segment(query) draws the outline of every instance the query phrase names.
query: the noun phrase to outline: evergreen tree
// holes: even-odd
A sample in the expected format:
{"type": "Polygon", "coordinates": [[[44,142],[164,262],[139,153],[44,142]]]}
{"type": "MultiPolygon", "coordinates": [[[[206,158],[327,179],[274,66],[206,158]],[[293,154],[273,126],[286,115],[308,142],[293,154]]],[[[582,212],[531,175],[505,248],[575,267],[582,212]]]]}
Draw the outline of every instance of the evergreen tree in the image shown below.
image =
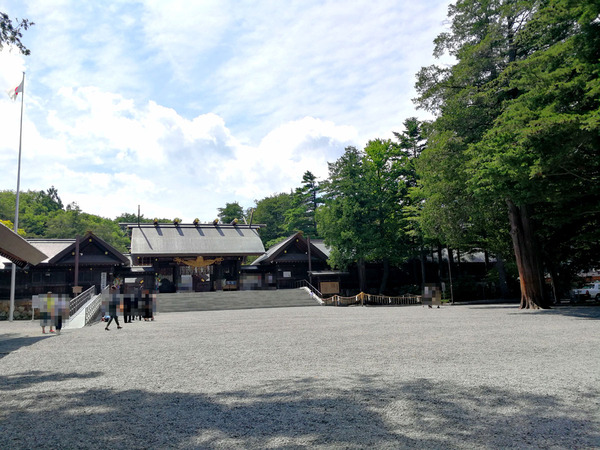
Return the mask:
{"type": "Polygon", "coordinates": [[[390,264],[395,264],[406,259],[409,252],[410,245],[405,232],[406,222],[404,209],[408,201],[408,184],[406,175],[409,170],[409,159],[398,145],[389,140],[376,139],[368,143],[364,151],[360,151],[353,147],[346,148],[345,154],[335,162],[329,164],[329,178],[325,184],[325,205],[318,209],[317,217],[320,231],[326,242],[332,249],[330,259],[334,266],[345,267],[356,262],[358,266],[360,289],[365,291],[367,283],[365,268],[365,262],[382,262],[383,268],[379,292],[383,293],[386,289],[390,264]]]}
{"type": "Polygon", "coordinates": [[[259,234],[264,245],[267,249],[272,245],[289,236],[285,223],[285,214],[291,207],[291,194],[283,193],[279,193],[256,201],[256,206],[253,217],[253,222],[257,224],[262,224],[266,225],[259,230],[259,234]]]}
{"type": "Polygon", "coordinates": [[[226,203],[226,206],[222,208],[218,208],[218,217],[222,223],[228,224],[235,220],[243,220],[245,216],[243,207],[237,202],[231,203],[226,203]]]}
{"type": "Polygon", "coordinates": [[[597,222],[597,206],[583,216],[575,211],[575,204],[593,205],[598,199],[598,89],[599,5],[595,2],[577,2],[569,0],[498,0],[486,2],[463,0],[450,7],[451,31],[436,38],[436,56],[446,51],[457,58],[457,63],[450,68],[433,66],[421,69],[418,79],[419,105],[436,113],[421,167],[422,184],[432,217],[436,217],[435,210],[440,210],[442,234],[460,239],[461,230],[452,231],[456,224],[473,225],[473,218],[497,224],[498,211],[503,204],[509,220],[500,230],[509,228],[521,285],[521,308],[548,307],[549,299],[544,289],[544,266],[553,266],[548,244],[570,249],[581,243],[566,226],[578,217],[581,225],[592,233],[597,222]],[[558,230],[568,233],[559,239],[558,230]],[[454,213],[459,220],[447,220],[454,213]],[[580,189],[587,179],[587,190],[580,189]]]}
{"type": "Polygon", "coordinates": [[[321,188],[316,178],[310,171],[306,171],[303,176],[302,182],[302,186],[296,189],[291,196],[291,206],[285,213],[285,229],[290,233],[302,231],[305,236],[318,237],[316,217],[316,211],[318,207],[322,202],[320,195],[321,188]]]}

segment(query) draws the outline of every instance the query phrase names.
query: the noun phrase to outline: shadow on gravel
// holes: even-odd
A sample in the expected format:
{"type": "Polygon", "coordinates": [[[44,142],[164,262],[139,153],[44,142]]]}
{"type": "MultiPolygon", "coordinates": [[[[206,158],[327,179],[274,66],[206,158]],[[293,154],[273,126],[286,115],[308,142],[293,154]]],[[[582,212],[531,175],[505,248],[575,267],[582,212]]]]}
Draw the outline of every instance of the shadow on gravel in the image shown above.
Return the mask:
{"type": "Polygon", "coordinates": [[[52,336],[26,337],[19,337],[19,335],[13,334],[0,334],[0,358],[2,358],[8,354],[21,348],[32,345],[41,340],[52,336]]]}
{"type": "Polygon", "coordinates": [[[45,371],[32,371],[30,372],[22,373],[6,376],[0,376],[0,391],[9,391],[25,389],[37,384],[47,382],[62,382],[74,379],[85,379],[94,378],[102,375],[102,372],[74,373],[60,373],[45,371]]]}
{"type": "Polygon", "coordinates": [[[550,310],[545,311],[548,313],[557,314],[574,317],[585,319],[600,320],[600,305],[574,305],[572,306],[557,306],[550,310]]]}
{"type": "MultiPolygon", "coordinates": [[[[518,305],[514,305],[514,307],[503,305],[485,305],[485,310],[497,309],[510,311],[509,314],[517,315],[530,313],[547,314],[555,314],[585,319],[600,320],[600,305],[593,304],[583,305],[580,304],[576,305],[567,305],[563,304],[554,306],[550,309],[531,311],[533,310],[519,310],[518,305]]],[[[477,309],[481,310],[481,307],[472,307],[468,309],[477,309]]]]}
{"type": "MultiPolygon", "coordinates": [[[[570,402],[552,395],[541,396],[517,393],[510,390],[481,386],[474,388],[424,379],[406,383],[398,383],[382,377],[348,377],[337,385],[328,379],[300,379],[271,381],[250,389],[223,392],[215,395],[180,393],[151,393],[141,389],[122,391],[95,389],[76,392],[49,386],[35,390],[6,392],[0,397],[1,425],[0,448],[14,448],[245,448],[339,447],[350,448],[383,447],[394,448],[412,447],[421,448],[504,448],[508,446],[536,448],[594,448],[600,446],[600,433],[596,406],[599,392],[578,392],[579,397],[570,402]],[[49,398],[50,388],[55,390],[53,398],[49,398]]],[[[41,383],[53,374],[39,373],[41,383]]],[[[27,383],[34,383],[36,375],[32,375],[27,383]]],[[[78,374],[65,374],[64,379],[78,374]]]]}

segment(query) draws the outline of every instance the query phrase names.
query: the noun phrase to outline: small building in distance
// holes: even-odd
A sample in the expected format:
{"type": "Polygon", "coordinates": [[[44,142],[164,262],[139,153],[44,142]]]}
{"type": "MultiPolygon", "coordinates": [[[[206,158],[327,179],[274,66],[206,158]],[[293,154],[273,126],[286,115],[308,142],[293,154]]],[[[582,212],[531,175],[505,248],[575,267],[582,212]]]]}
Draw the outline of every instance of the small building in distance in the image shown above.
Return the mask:
{"type": "Polygon", "coordinates": [[[254,261],[251,265],[244,268],[246,278],[253,277],[258,281],[255,289],[265,288],[282,289],[298,287],[302,282],[307,281],[320,290],[320,281],[319,275],[326,273],[329,277],[326,282],[339,281],[339,272],[331,271],[328,264],[329,251],[322,240],[305,238],[302,232],[298,232],[270,247],[266,253],[254,261]]]}
{"type": "MultiPolygon", "coordinates": [[[[21,298],[27,298],[31,296],[48,292],[72,295],[74,286],[80,286],[83,292],[91,286],[101,287],[102,282],[109,283],[115,274],[128,264],[128,259],[120,252],[100,238],[90,232],[78,239],[27,239],[30,245],[47,257],[35,266],[26,266],[21,270],[17,271],[16,294],[21,298]]],[[[4,262],[4,269],[0,274],[0,286],[4,289],[7,285],[6,280],[10,275],[10,265],[4,262]]]]}

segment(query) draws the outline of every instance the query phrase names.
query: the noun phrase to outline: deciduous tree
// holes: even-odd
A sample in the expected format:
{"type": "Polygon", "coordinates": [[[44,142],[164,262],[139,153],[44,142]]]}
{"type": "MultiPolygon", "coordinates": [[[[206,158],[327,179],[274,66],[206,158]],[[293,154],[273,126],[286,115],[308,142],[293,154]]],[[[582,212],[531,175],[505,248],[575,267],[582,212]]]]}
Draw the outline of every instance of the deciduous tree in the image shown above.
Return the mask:
{"type": "Polygon", "coordinates": [[[12,45],[18,48],[20,52],[28,56],[30,52],[21,41],[22,35],[22,30],[26,30],[31,26],[35,24],[27,19],[15,19],[14,23],[6,13],[0,12],[0,51],[6,45],[12,45]]]}

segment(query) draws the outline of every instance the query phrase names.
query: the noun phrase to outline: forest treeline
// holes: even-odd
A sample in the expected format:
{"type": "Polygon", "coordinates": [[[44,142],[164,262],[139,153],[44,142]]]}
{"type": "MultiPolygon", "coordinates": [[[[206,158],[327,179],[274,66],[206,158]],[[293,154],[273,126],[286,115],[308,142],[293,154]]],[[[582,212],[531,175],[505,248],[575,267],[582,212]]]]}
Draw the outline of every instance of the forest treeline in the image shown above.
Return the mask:
{"type": "MultiPolygon", "coordinates": [[[[343,156],[329,165],[329,176],[309,198],[311,183],[305,183],[304,197],[294,192],[290,198],[283,194],[258,202],[257,209],[267,202],[272,210],[279,206],[296,208],[304,198],[306,213],[314,214],[314,220],[307,221],[332,249],[331,262],[338,267],[356,264],[364,277],[364,262],[382,262],[382,287],[384,291],[387,267],[436,248],[447,247],[468,251],[478,249],[513,267],[521,288],[521,308],[544,308],[550,306],[552,297],[563,297],[578,274],[600,266],[600,3],[571,0],[460,0],[449,6],[449,30],[435,38],[435,57],[452,56],[455,64],[425,66],[417,73],[417,106],[432,113],[436,119],[423,123],[409,117],[394,140],[373,140],[363,149],[347,148],[343,156]]],[[[279,212],[279,223],[291,225],[290,216],[300,217],[287,211],[279,212]]]]}
{"type": "MultiPolygon", "coordinates": [[[[483,252],[502,262],[520,283],[522,308],[546,308],[551,303],[550,286],[556,296],[564,295],[577,274],[600,266],[600,3],[574,0],[460,0],[449,6],[449,29],[434,40],[436,57],[451,56],[455,63],[423,67],[417,74],[415,105],[432,113],[435,119],[423,122],[413,117],[407,118],[391,139],[373,139],[363,148],[347,147],[339,159],[329,164],[329,177],[319,181],[308,169],[296,189],[257,200],[250,209],[234,201],[219,209],[219,217],[225,224],[235,219],[268,225],[259,231],[266,247],[296,231],[324,239],[331,249],[331,265],[340,268],[356,265],[363,286],[366,262],[378,262],[382,268],[380,292],[385,292],[388,268],[442,249],[483,252]]],[[[54,187],[46,191],[22,193],[20,226],[28,237],[72,237],[90,230],[121,250],[127,248],[128,238],[116,224],[138,220],[134,213],[110,220],[82,212],[75,203],[64,207],[54,187]]],[[[9,220],[14,216],[14,192],[0,192],[0,219],[9,220]]]]}

